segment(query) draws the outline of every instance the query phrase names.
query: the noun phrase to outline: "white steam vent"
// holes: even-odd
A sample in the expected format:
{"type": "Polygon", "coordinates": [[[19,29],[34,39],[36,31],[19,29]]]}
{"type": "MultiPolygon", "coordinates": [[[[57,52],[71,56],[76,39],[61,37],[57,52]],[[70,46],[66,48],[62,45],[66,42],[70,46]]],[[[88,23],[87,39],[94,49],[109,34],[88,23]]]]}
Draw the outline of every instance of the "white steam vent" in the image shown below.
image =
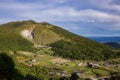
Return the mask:
{"type": "Polygon", "coordinates": [[[34,38],[33,29],[36,27],[34,26],[29,29],[23,30],[21,33],[21,34],[23,37],[28,39],[31,40],[34,38]]]}

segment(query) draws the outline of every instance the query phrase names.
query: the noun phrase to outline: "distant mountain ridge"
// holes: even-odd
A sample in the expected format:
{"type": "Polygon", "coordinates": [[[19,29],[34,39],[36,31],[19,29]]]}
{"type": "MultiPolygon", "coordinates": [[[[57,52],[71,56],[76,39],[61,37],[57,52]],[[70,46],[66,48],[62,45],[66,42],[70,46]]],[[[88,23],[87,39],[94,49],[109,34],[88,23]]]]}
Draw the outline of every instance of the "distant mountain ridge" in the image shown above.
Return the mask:
{"type": "Polygon", "coordinates": [[[110,42],[115,42],[120,43],[120,36],[112,36],[110,37],[88,37],[89,39],[99,42],[103,43],[110,42]]]}
{"type": "Polygon", "coordinates": [[[108,43],[103,43],[105,44],[116,48],[120,48],[120,43],[114,42],[106,42],[108,43]]]}

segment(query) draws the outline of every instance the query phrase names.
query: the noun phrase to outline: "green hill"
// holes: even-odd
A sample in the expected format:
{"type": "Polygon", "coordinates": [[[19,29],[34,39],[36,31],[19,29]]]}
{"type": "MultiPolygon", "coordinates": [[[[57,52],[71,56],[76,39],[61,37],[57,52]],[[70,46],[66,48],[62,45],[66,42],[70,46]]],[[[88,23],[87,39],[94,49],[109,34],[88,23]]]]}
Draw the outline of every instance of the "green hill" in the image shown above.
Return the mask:
{"type": "Polygon", "coordinates": [[[74,71],[79,71],[82,73],[79,73],[85,76],[81,77],[80,78],[80,79],[91,78],[102,77],[107,76],[114,72],[118,72],[119,74],[119,67],[111,66],[107,68],[105,68],[107,67],[102,65],[103,64],[103,60],[107,61],[108,60],[113,60],[111,63],[114,65],[118,66],[118,65],[120,61],[120,52],[118,49],[116,50],[113,48],[104,44],[103,44],[90,40],[89,39],[79,35],[77,35],[66,30],[60,27],[50,24],[46,22],[38,23],[31,20],[27,21],[23,21],[11,22],[4,24],[0,25],[0,80],[73,80],[74,77],[77,80],[78,76],[76,76],[76,72],[74,71]],[[90,61],[96,62],[101,65],[99,66],[101,67],[95,68],[90,68],[87,66],[87,62],[92,62],[90,61]],[[77,65],[81,63],[81,67],[77,65]],[[62,75],[64,74],[65,76],[62,75]]]}
{"type": "Polygon", "coordinates": [[[35,22],[31,20],[27,21],[10,22],[5,24],[0,25],[0,41],[1,51],[4,50],[21,51],[34,51],[36,46],[37,47],[50,46],[54,52],[52,55],[64,57],[62,58],[79,59],[86,60],[84,59],[101,60],[105,60],[114,56],[115,55],[117,54],[113,53],[115,54],[110,53],[112,54],[103,53],[107,50],[108,52],[112,52],[112,48],[106,45],[98,43],[98,42],[93,41],[86,38],[72,33],[66,30],[56,26],[50,24],[46,22],[38,23],[35,22]],[[106,54],[107,54],[107,58],[106,55],[106,54]]]}

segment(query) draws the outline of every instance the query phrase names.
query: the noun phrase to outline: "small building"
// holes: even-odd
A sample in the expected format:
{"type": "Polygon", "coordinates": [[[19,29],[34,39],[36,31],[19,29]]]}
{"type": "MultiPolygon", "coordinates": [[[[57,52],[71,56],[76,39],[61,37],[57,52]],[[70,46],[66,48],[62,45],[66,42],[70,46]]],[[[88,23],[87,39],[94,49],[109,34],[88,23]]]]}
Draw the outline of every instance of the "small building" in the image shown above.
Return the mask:
{"type": "Polygon", "coordinates": [[[80,66],[84,63],[79,63],[75,66],[80,66]]]}
{"type": "Polygon", "coordinates": [[[36,63],[36,59],[33,59],[32,62],[35,63],[36,63]]]}
{"type": "Polygon", "coordinates": [[[87,66],[91,68],[99,68],[101,66],[99,64],[91,63],[87,63],[87,66]]]}
{"type": "Polygon", "coordinates": [[[50,75],[52,76],[56,74],[52,71],[50,71],[49,74],[50,75]]]}
{"type": "Polygon", "coordinates": [[[57,74],[59,76],[69,76],[69,74],[67,74],[67,73],[62,71],[58,71],[57,74]]]}
{"type": "Polygon", "coordinates": [[[87,63],[87,66],[91,68],[95,67],[94,66],[94,64],[92,63],[87,63]]]}
{"type": "Polygon", "coordinates": [[[104,66],[110,66],[110,64],[108,63],[103,63],[104,66]]]}

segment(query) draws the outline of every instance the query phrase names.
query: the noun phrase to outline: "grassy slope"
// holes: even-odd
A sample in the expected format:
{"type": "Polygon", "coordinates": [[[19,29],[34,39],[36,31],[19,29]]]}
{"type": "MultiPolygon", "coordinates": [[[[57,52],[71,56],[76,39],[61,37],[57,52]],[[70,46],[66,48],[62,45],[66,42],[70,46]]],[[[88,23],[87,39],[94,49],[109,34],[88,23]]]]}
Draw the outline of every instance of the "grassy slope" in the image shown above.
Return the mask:
{"type": "Polygon", "coordinates": [[[47,25],[39,24],[37,25],[36,26],[36,27],[33,32],[34,32],[34,40],[37,44],[42,45],[49,45],[49,44],[57,41],[61,39],[63,37],[61,37],[50,29],[54,26],[49,25],[45,24],[47,25]]]}
{"type": "MultiPolygon", "coordinates": [[[[64,42],[65,41],[66,46],[70,45],[70,47],[66,48],[64,44],[64,46],[62,46],[62,49],[66,50],[66,49],[75,51],[77,49],[74,48],[79,47],[78,49],[83,50],[83,51],[88,49],[89,48],[95,52],[99,52],[103,50],[104,49],[109,49],[109,47],[96,42],[92,41],[88,39],[74,34],[63,29],[52,25],[47,23],[36,23],[32,21],[24,21],[22,22],[14,22],[1,25],[0,26],[0,49],[1,51],[6,50],[11,50],[16,52],[12,53],[14,52],[11,52],[12,58],[14,58],[15,65],[16,69],[20,72],[25,76],[28,74],[30,74],[36,76],[36,69],[39,70],[40,70],[38,76],[42,78],[42,80],[48,80],[43,78],[44,75],[46,79],[46,76],[50,77],[47,72],[49,72],[49,69],[49,68],[43,68],[46,67],[47,66],[54,71],[55,66],[56,67],[66,71],[70,72],[70,73],[75,70],[85,70],[87,75],[95,76],[96,74],[101,76],[106,75],[105,76],[109,74],[109,72],[107,72],[107,70],[98,69],[100,70],[94,69],[93,71],[97,72],[96,73],[92,72],[88,67],[84,66],[81,66],[79,67],[75,65],[79,62],[77,61],[73,61],[68,63],[67,62],[68,66],[59,64],[54,64],[50,61],[55,58],[57,58],[49,55],[50,53],[54,53],[50,50],[46,49],[41,49],[37,52],[34,53],[33,51],[35,48],[31,47],[34,45],[19,34],[21,31],[22,30],[27,29],[35,25],[37,26],[34,30],[35,37],[33,41],[35,41],[36,44],[40,45],[42,41],[43,46],[44,45],[50,45],[60,41],[61,38],[64,42]],[[35,58],[37,59],[37,64],[39,64],[32,67],[30,67],[28,65],[30,60],[32,59],[35,58]],[[103,74],[105,70],[106,72],[107,73],[103,74]],[[45,66],[42,68],[39,66],[45,66]],[[48,71],[46,71],[47,69],[48,71]],[[47,26],[48,25],[50,26],[47,26]],[[67,43],[69,44],[66,44],[67,43]],[[35,68],[36,67],[38,68],[35,68]],[[102,75],[101,74],[102,72],[102,75]]],[[[79,54],[77,51],[76,54],[79,54]]],[[[58,49],[60,46],[59,44],[58,49]]],[[[72,54],[67,54],[70,55],[72,54]]]]}
{"type": "Polygon", "coordinates": [[[55,26],[45,22],[41,23],[37,23],[33,21],[29,20],[30,21],[15,22],[11,22],[6,24],[0,25],[0,35],[3,36],[1,39],[2,40],[0,44],[2,45],[2,47],[6,46],[8,47],[12,45],[13,48],[17,48],[15,50],[32,50],[32,49],[33,44],[36,45],[49,45],[53,47],[52,50],[55,51],[55,55],[62,56],[62,57],[66,57],[66,56],[73,59],[82,59],[84,56],[84,58],[88,56],[93,55],[97,53],[96,57],[97,56],[101,56],[101,54],[97,54],[99,53],[103,53],[101,52],[105,49],[109,50],[111,49],[110,47],[93,41],[78,35],[72,33],[59,27],[55,26]],[[22,30],[31,28],[32,26],[36,26],[33,31],[34,33],[34,38],[32,42],[34,42],[32,45],[32,43],[21,37],[20,33],[22,30]],[[6,42],[4,41],[7,41],[3,39],[7,39],[8,41],[6,42]],[[31,48],[29,48],[30,46],[31,48]],[[57,48],[57,52],[56,50],[57,48]],[[4,44],[5,43],[5,46],[4,44]]]}
{"type": "Polygon", "coordinates": [[[10,34],[0,34],[0,50],[10,50],[15,51],[19,50],[26,51],[31,51],[35,48],[32,48],[33,44],[29,42],[25,39],[20,36],[20,35],[15,34],[11,33],[13,34],[8,33],[10,34]]]}
{"type": "Polygon", "coordinates": [[[21,30],[27,28],[31,26],[27,26],[31,23],[32,24],[34,23],[31,21],[26,21],[28,22],[24,21],[22,22],[11,22],[6,24],[0,25],[0,50],[3,51],[7,50],[18,51],[18,50],[25,51],[32,51],[36,48],[31,47],[34,45],[26,39],[24,38],[19,34],[21,30]]]}
{"type": "MultiPolygon", "coordinates": [[[[90,40],[86,38],[72,33],[59,27],[55,26],[54,25],[52,29],[51,27],[51,30],[58,34],[62,37],[64,37],[63,39],[51,44],[53,52],[54,50],[55,52],[54,56],[55,55],[61,56],[65,58],[77,59],[81,59],[86,60],[86,59],[99,60],[105,60],[110,58],[112,57],[108,57],[111,55],[112,56],[114,56],[114,53],[111,52],[110,55],[108,55],[109,53],[108,54],[106,52],[104,55],[104,51],[107,51],[105,52],[110,51],[108,52],[112,51],[112,48],[106,45],[90,40]],[[107,56],[106,58],[106,53],[107,55],[107,56]]],[[[116,53],[115,54],[117,57],[116,53]]]]}

